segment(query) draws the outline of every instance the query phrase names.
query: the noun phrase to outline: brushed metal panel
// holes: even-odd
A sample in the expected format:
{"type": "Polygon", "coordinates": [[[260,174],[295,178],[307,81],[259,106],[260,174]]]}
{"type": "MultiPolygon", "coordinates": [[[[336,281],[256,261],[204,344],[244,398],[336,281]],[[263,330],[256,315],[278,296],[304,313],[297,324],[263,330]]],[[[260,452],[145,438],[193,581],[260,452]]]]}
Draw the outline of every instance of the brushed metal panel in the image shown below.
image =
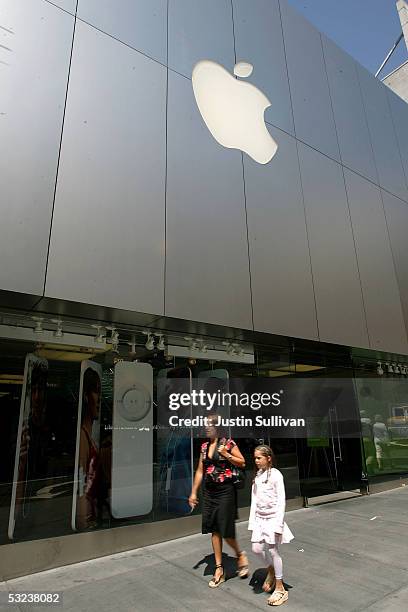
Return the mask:
{"type": "Polygon", "coordinates": [[[391,244],[395,265],[405,323],[408,332],[408,242],[407,238],[408,218],[408,207],[406,203],[388,193],[383,191],[382,193],[386,214],[391,244]]]}
{"type": "Polygon", "coordinates": [[[356,258],[342,170],[340,165],[299,142],[300,164],[312,263],[320,340],[359,347],[369,346],[356,258]]]}
{"type": "Polygon", "coordinates": [[[79,0],[78,7],[78,17],[83,20],[149,56],[163,63],[167,61],[167,0],[79,0]]]}
{"type": "Polygon", "coordinates": [[[0,172],[1,194],[0,253],[0,287],[4,290],[42,294],[43,288],[50,226],[64,104],[73,31],[74,19],[56,7],[40,0],[5,0],[1,3],[0,58],[0,172]]]}
{"type": "Polygon", "coordinates": [[[234,53],[233,26],[231,0],[176,0],[169,0],[168,59],[168,66],[191,79],[193,67],[200,60],[206,59],[215,61],[223,65],[231,73],[235,64],[234,53]]]}
{"type": "Polygon", "coordinates": [[[293,118],[284,48],[280,13],[278,0],[233,0],[233,6],[235,42],[237,61],[247,61],[254,65],[254,70],[249,80],[264,92],[271,102],[271,107],[265,110],[265,120],[291,134],[294,133],[293,118]]]}
{"type": "Polygon", "coordinates": [[[339,151],[322,48],[320,33],[299,13],[292,8],[286,0],[280,1],[284,37],[293,107],[296,137],[338,161],[339,157],[339,151]]]}
{"type": "MultiPolygon", "coordinates": [[[[408,104],[388,88],[387,89],[387,93],[390,105],[393,122],[398,143],[402,161],[406,182],[408,182],[408,104]]],[[[408,197],[404,198],[408,201],[408,197]]]]}
{"type": "Polygon", "coordinates": [[[358,74],[363,95],[363,99],[366,111],[376,165],[379,177],[379,184],[392,193],[404,199],[408,198],[407,189],[400,155],[393,125],[386,92],[387,87],[361,66],[357,65],[358,74]]]}
{"type": "Polygon", "coordinates": [[[408,352],[408,345],[401,303],[381,196],[379,188],[356,174],[346,169],[345,174],[347,192],[356,247],[357,257],[364,300],[370,344],[373,349],[397,352],[408,352]]]}
{"type": "Polygon", "coordinates": [[[243,188],[241,152],[221,147],[213,138],[202,120],[195,103],[191,81],[170,71],[169,76],[168,109],[168,169],[167,194],[166,305],[166,316],[181,318],[235,327],[252,328],[246,227],[243,188]]]}
{"type": "Polygon", "coordinates": [[[164,293],[164,230],[166,69],[159,64],[79,21],[77,26],[54,215],[46,289],[46,296],[155,314],[162,314],[164,293]]]}
{"type": "Polygon", "coordinates": [[[77,0],[50,0],[51,2],[52,3],[74,15],[76,11],[77,0]]]}
{"type": "Polygon", "coordinates": [[[370,139],[355,62],[351,57],[326,37],[322,35],[323,47],[336,125],[339,142],[341,157],[343,164],[355,170],[371,180],[377,183],[377,176],[370,139]]]}
{"type": "Polygon", "coordinates": [[[247,202],[251,271],[251,281],[254,315],[254,330],[317,340],[318,338],[312,278],[297,153],[295,140],[279,130],[271,127],[270,131],[278,144],[278,151],[272,163],[262,167],[245,156],[245,187],[247,202]]]}

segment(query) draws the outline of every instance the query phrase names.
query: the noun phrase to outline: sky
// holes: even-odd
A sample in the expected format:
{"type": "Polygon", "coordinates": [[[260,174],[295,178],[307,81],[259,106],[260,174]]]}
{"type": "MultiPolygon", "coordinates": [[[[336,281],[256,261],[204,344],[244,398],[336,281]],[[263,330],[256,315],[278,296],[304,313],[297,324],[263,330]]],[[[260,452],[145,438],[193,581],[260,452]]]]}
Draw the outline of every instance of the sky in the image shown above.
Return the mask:
{"type": "MultiPolygon", "coordinates": [[[[401,27],[396,6],[396,0],[288,0],[299,11],[316,27],[357,60],[371,72],[375,73],[391,48],[401,33],[401,27]]],[[[384,77],[395,68],[408,59],[408,51],[403,39],[379,77],[384,77]]]]}

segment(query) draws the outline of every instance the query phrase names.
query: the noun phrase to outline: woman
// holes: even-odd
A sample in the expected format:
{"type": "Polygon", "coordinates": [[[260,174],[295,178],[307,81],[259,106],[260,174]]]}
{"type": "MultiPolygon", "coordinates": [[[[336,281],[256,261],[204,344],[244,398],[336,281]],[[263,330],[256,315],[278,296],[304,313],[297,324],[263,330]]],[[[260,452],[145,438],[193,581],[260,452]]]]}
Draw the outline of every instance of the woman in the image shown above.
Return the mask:
{"type": "Polygon", "coordinates": [[[203,500],[202,525],[202,533],[211,533],[215,562],[215,573],[209,584],[209,588],[216,588],[225,581],[225,574],[222,562],[222,543],[223,537],[236,554],[237,558],[238,576],[245,579],[248,575],[248,560],[245,552],[241,551],[235,536],[235,521],[237,513],[237,506],[236,491],[233,481],[232,467],[245,468],[245,461],[238,447],[233,440],[220,437],[214,424],[218,421],[218,415],[209,415],[207,422],[206,433],[209,439],[202,444],[199,462],[195,475],[189,503],[193,510],[198,503],[197,492],[202,482],[203,500]]]}
{"type": "Polygon", "coordinates": [[[84,529],[95,527],[97,523],[97,512],[101,486],[101,471],[99,451],[97,443],[92,439],[92,425],[99,417],[101,394],[101,381],[98,372],[91,368],[86,368],[83,377],[83,392],[79,457],[79,467],[80,493],[78,500],[76,517],[77,521],[77,528],[84,529]]]}

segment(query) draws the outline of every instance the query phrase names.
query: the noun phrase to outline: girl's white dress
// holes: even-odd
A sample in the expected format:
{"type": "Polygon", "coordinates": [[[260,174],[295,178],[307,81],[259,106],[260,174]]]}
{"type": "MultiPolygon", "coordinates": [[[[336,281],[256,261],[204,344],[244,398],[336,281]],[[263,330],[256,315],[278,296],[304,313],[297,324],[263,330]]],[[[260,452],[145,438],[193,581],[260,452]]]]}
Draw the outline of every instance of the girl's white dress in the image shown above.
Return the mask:
{"type": "Polygon", "coordinates": [[[248,529],[252,531],[251,542],[265,542],[271,544],[275,544],[275,533],[282,534],[277,543],[289,543],[294,537],[288,526],[284,521],[285,507],[285,491],[283,477],[280,471],[275,468],[265,471],[259,470],[255,478],[252,488],[252,494],[251,505],[248,529]]]}

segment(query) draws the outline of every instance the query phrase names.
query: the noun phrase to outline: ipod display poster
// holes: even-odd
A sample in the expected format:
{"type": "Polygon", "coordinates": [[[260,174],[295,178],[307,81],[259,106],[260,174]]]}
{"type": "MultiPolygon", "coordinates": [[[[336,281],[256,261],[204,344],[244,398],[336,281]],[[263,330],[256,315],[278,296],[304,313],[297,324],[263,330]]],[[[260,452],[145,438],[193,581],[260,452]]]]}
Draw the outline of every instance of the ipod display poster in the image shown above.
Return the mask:
{"type": "Polygon", "coordinates": [[[102,500],[102,470],[99,445],[100,437],[100,427],[101,389],[102,369],[100,365],[90,360],[86,360],[81,363],[78,409],[75,460],[71,525],[73,530],[83,530],[97,527],[98,514],[102,500]]]}
{"type": "Polygon", "coordinates": [[[41,487],[46,471],[46,456],[48,431],[46,420],[46,396],[48,372],[48,361],[33,354],[27,354],[25,361],[23,385],[22,389],[15,455],[13,481],[8,530],[8,539],[14,539],[16,533],[24,529],[24,523],[29,524],[32,518],[33,502],[37,488],[41,487]]]}
{"type": "MultiPolygon", "coordinates": [[[[193,475],[192,429],[163,428],[157,422],[157,453],[159,460],[158,496],[159,508],[165,515],[170,514],[177,516],[188,514],[192,511],[187,501],[191,491],[193,475]]],[[[157,378],[157,406],[168,405],[170,390],[175,389],[180,393],[192,393],[192,371],[187,367],[160,369],[157,378]]],[[[187,417],[191,417],[191,405],[181,407],[182,413],[187,417]]]]}
{"type": "Polygon", "coordinates": [[[145,515],[151,512],[153,505],[153,369],[149,363],[127,362],[122,361],[115,364],[114,375],[112,438],[111,499],[110,503],[112,516],[117,519],[135,517],[145,515]]]}

